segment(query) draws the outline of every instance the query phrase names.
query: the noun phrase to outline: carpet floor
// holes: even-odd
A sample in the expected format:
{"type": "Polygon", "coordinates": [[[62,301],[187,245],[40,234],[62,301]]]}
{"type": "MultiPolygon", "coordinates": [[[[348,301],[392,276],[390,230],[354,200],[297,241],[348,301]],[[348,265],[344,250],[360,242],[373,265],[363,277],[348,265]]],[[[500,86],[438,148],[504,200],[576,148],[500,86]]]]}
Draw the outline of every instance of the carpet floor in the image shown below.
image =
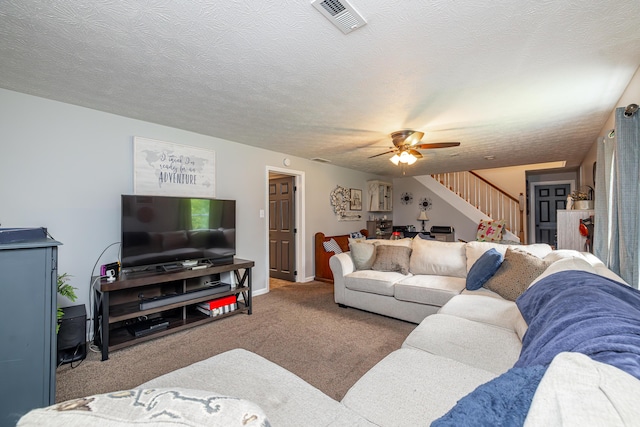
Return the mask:
{"type": "MultiPolygon", "coordinates": [[[[243,348],[258,354],[294,373],[332,398],[340,401],[350,387],[367,371],[388,354],[399,347],[416,325],[402,321],[351,308],[341,308],[333,301],[333,284],[320,282],[294,283],[271,280],[269,293],[254,297],[252,315],[240,314],[109,353],[109,360],[102,362],[99,353],[89,351],[86,359],[80,363],[62,365],[57,370],[56,402],[90,395],[128,389],[161,375],[234,348],[243,348]]],[[[242,377],[242,367],[238,367],[238,375],[242,377]]]]}

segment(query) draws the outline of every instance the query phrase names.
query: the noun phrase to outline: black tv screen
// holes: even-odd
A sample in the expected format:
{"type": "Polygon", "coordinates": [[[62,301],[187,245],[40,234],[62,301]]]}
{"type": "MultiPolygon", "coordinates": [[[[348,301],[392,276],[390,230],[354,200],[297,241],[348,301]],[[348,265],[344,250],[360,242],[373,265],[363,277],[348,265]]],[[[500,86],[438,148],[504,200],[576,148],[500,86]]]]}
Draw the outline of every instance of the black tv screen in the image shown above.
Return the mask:
{"type": "Polygon", "coordinates": [[[235,220],[236,204],[235,200],[157,196],[122,195],[121,201],[122,211],[121,230],[122,244],[121,263],[123,268],[142,267],[177,264],[186,261],[208,262],[215,265],[232,263],[236,251],[235,228],[235,220]]]}

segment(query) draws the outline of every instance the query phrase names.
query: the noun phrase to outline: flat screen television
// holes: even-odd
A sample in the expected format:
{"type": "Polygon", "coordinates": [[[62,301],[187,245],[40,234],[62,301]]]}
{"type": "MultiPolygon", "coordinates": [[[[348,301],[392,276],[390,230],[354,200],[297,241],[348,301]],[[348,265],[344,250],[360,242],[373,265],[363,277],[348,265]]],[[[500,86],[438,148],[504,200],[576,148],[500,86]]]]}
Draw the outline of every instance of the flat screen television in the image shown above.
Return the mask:
{"type": "Polygon", "coordinates": [[[154,267],[182,265],[185,261],[195,261],[217,265],[233,263],[233,258],[236,253],[235,224],[236,220],[236,200],[158,196],[121,195],[122,214],[121,219],[122,246],[121,259],[122,268],[132,271],[140,271],[154,267]]]}

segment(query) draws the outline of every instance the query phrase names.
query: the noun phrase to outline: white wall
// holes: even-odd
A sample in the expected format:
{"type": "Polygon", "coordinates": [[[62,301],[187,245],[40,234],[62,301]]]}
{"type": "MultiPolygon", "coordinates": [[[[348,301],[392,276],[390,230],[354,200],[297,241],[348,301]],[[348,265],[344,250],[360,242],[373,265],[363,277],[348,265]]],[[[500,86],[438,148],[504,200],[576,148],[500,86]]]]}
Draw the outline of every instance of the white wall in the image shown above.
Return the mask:
{"type": "MultiPolygon", "coordinates": [[[[0,89],[0,140],[2,144],[0,175],[0,227],[47,227],[53,237],[64,244],[59,249],[59,272],[72,274],[71,285],[78,288],[79,303],[89,303],[89,287],[94,265],[105,248],[120,240],[120,195],[133,193],[133,137],[137,136],[215,150],[216,159],[216,197],[237,200],[237,257],[256,261],[253,277],[254,293],[266,292],[268,279],[267,218],[259,218],[260,209],[267,210],[267,166],[282,168],[285,156],[291,159],[290,169],[304,172],[306,183],[305,227],[304,246],[305,257],[299,281],[307,280],[314,276],[313,237],[318,230],[330,235],[347,233],[366,227],[366,216],[358,222],[338,222],[329,201],[329,193],[338,185],[366,190],[366,180],[378,177],[327,164],[323,164],[195,133],[14,92],[0,89]]],[[[114,245],[99,259],[99,265],[118,260],[118,245],[114,245]]],[[[62,306],[72,305],[67,301],[61,301],[62,306]]]]}
{"type": "Polygon", "coordinates": [[[474,170],[473,172],[495,185],[511,196],[517,199],[520,193],[526,194],[526,172],[529,171],[544,169],[553,169],[562,167],[563,162],[550,162],[548,163],[542,163],[508,167],[478,170],[474,170]]]}
{"type": "Polygon", "coordinates": [[[398,178],[393,180],[394,187],[393,202],[393,226],[414,225],[417,231],[421,231],[421,222],[416,219],[420,212],[419,203],[421,198],[427,198],[431,199],[432,205],[431,209],[426,211],[429,221],[424,223],[426,231],[430,230],[431,226],[452,226],[455,230],[455,238],[467,241],[475,240],[478,222],[470,219],[446,201],[427,188],[415,178],[411,177],[404,178],[398,178]],[[410,192],[413,196],[413,200],[411,204],[402,204],[400,199],[404,192],[410,192]]]}
{"type": "MultiPolygon", "coordinates": [[[[615,109],[619,107],[625,107],[630,104],[634,103],[640,105],[640,67],[638,69],[618,101],[601,130],[598,136],[603,137],[607,135],[609,131],[615,128],[615,109]]],[[[597,154],[597,139],[586,155],[580,167],[580,186],[587,185],[593,186],[593,163],[596,162],[597,154]]]]}

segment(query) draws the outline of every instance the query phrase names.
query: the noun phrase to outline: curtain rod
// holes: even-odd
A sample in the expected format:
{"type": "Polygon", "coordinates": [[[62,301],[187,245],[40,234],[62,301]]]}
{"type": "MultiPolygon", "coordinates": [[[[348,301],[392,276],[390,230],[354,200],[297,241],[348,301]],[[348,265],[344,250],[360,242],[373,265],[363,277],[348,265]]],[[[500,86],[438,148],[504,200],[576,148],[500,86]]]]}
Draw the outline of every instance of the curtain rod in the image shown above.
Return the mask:
{"type": "Polygon", "coordinates": [[[626,108],[625,107],[624,116],[629,117],[633,116],[638,110],[639,108],[638,104],[629,104],[626,108]]]}

